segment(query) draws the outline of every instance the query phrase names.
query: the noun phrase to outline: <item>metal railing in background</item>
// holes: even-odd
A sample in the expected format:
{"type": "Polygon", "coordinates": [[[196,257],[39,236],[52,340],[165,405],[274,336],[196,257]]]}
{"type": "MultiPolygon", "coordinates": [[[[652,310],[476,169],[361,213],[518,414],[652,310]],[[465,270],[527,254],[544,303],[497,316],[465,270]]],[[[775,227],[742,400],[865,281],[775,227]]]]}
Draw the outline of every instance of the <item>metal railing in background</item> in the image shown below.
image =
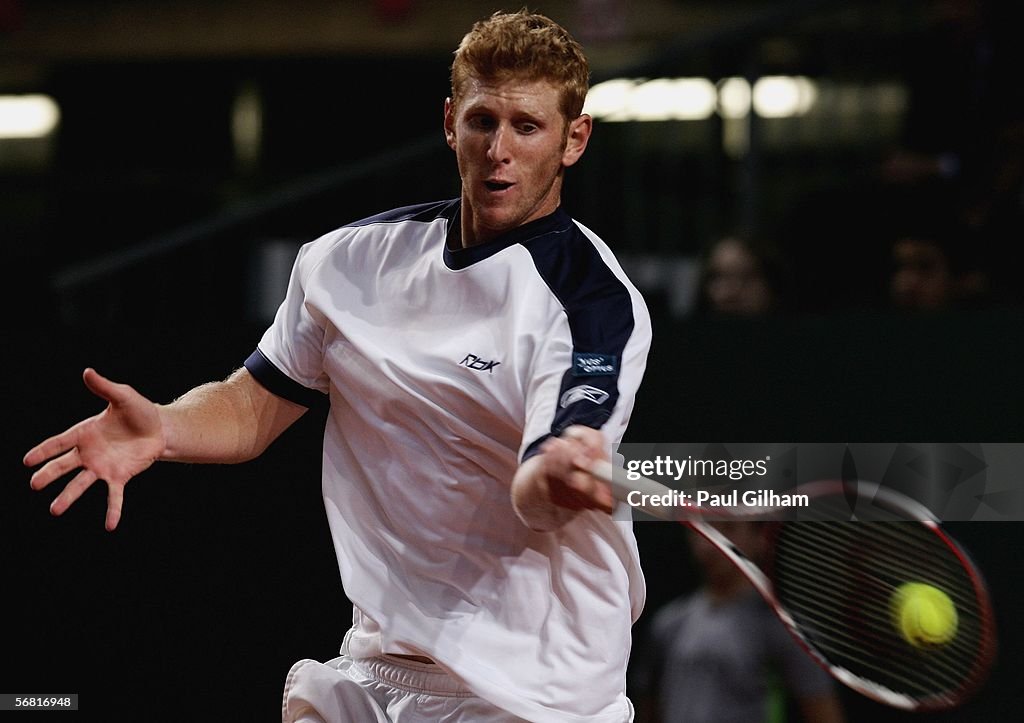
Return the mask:
{"type": "Polygon", "coordinates": [[[301,178],[263,195],[242,200],[209,218],[199,220],[127,248],[61,270],[52,276],[52,289],[59,293],[69,292],[123,271],[141,262],[149,261],[233,230],[241,226],[257,223],[263,218],[302,201],[333,192],[377,174],[383,173],[419,161],[437,150],[439,135],[435,133],[396,149],[359,161],[301,178]]]}

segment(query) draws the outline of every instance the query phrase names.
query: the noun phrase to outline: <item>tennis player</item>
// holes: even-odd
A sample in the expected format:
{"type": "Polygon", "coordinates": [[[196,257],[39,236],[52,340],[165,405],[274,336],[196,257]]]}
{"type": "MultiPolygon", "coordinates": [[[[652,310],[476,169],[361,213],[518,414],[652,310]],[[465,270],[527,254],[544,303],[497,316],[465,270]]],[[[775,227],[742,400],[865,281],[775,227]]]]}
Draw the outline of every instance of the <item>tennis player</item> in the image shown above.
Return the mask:
{"type": "Polygon", "coordinates": [[[393,210],[340,228],[301,248],[286,298],[252,356],[226,380],[197,387],[170,404],[159,405],[90,369],[83,374],[86,387],[109,403],[104,411],[41,443],[26,455],[35,490],[77,471],[50,507],[59,516],[97,479],[108,485],[107,530],[120,520],[126,482],[158,460],[226,463],[255,458],[312,405],[330,401],[323,451],[323,495],[345,591],[353,604],[353,621],[338,658],[327,662],[299,661],[287,675],[282,712],[286,721],[538,721],[620,723],[633,719],[624,684],[631,625],[640,612],[645,592],[627,508],[616,507],[608,487],[583,470],[623,435],[644,369],[652,331],[646,307],[605,244],[560,207],[564,173],[585,153],[593,122],[581,112],[588,86],[588,65],[580,47],[565,30],[544,16],[524,12],[494,15],[474,25],[454,55],[451,96],[444,104],[444,135],[456,155],[462,186],[460,198],[393,210]]]}

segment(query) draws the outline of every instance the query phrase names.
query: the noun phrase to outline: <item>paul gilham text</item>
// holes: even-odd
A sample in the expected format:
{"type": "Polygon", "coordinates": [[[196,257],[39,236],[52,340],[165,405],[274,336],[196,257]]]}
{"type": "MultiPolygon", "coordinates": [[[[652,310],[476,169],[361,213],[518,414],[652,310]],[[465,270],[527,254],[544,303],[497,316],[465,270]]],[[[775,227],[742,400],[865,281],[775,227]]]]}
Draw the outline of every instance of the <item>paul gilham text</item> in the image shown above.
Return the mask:
{"type": "Polygon", "coordinates": [[[732,507],[777,508],[809,507],[809,496],[805,494],[779,494],[772,490],[748,490],[741,493],[737,490],[721,494],[712,493],[706,490],[697,490],[694,495],[693,503],[700,507],[732,507]]]}
{"type": "Polygon", "coordinates": [[[731,508],[741,507],[769,509],[803,507],[809,507],[809,496],[805,494],[779,494],[772,490],[749,490],[742,492],[736,490],[726,493],[713,493],[707,490],[698,490],[692,493],[672,490],[660,495],[647,494],[634,490],[627,495],[627,503],[635,507],[670,507],[677,506],[692,507],[731,508]]]}

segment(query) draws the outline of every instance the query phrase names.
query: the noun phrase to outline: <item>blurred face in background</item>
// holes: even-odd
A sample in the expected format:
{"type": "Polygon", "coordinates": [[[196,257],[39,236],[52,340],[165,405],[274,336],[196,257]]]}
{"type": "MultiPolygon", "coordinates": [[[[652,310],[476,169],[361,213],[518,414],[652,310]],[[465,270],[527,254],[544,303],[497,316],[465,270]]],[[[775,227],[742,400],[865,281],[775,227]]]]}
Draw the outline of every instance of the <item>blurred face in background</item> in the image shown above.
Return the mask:
{"type": "Polygon", "coordinates": [[[774,307],[775,298],[770,284],[759,261],[743,243],[736,239],[728,238],[718,242],[708,257],[705,288],[710,311],[728,314],[753,316],[769,312],[774,307]]]}
{"type": "Polygon", "coordinates": [[[902,239],[894,244],[892,253],[893,271],[890,280],[890,296],[894,306],[901,309],[920,310],[935,310],[945,308],[952,303],[955,291],[955,280],[946,254],[935,243],[926,240],[902,239]]]}

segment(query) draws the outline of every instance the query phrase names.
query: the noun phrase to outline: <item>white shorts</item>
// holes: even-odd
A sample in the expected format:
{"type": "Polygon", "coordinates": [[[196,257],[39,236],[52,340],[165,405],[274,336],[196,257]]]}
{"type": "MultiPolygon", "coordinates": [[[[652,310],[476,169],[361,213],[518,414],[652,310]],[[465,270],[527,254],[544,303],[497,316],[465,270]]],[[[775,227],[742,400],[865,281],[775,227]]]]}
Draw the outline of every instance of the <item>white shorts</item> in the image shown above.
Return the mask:
{"type": "Polygon", "coordinates": [[[477,696],[438,666],[387,656],[355,659],[344,654],[325,663],[309,660],[301,660],[290,669],[286,680],[283,701],[282,720],[286,723],[515,723],[524,720],[499,709],[477,696]]]}

